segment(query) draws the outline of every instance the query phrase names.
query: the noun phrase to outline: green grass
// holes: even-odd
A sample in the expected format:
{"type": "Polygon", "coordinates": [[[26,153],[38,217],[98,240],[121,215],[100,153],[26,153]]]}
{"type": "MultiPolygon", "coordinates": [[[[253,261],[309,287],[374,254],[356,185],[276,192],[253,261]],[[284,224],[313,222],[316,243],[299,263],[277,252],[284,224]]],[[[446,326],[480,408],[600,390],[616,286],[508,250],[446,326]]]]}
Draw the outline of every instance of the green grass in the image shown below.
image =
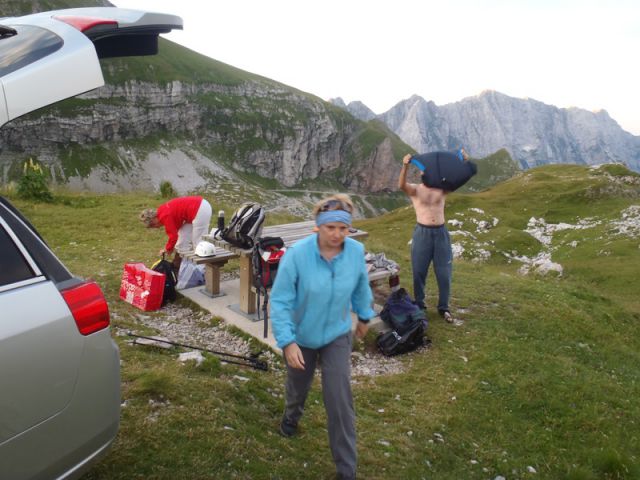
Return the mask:
{"type": "MultiPolygon", "coordinates": [[[[354,386],[359,446],[359,479],[492,479],[499,475],[509,478],[570,479],[640,479],[640,306],[637,287],[638,239],[610,236],[604,223],[591,229],[558,232],[554,237],[553,259],[565,266],[563,277],[520,276],[517,265],[495,255],[489,262],[455,261],[452,306],[465,325],[450,327],[430,307],[428,335],[434,341],[430,350],[402,357],[405,374],[358,378],[354,386]],[[526,472],[530,465],[538,474],[526,472]]],[[[115,336],[121,351],[124,406],[120,431],[111,454],[84,477],[88,479],[152,479],[231,478],[243,479],[334,478],[325,429],[325,416],[318,381],[310,394],[298,439],[282,439],[276,432],[283,406],[284,374],[279,362],[267,373],[222,364],[212,357],[199,367],[177,363],[175,352],[130,346],[124,337],[115,336]]],[[[11,199],[33,221],[57,254],[78,275],[96,278],[107,294],[115,328],[137,328],[139,311],[117,299],[122,264],[129,261],[152,262],[165,237],[162,231],[144,229],[135,218],[140,209],[163,202],[159,197],[141,193],[99,196],[58,193],[52,205],[11,199]]],[[[553,166],[530,170],[481,194],[451,194],[447,206],[447,218],[463,218],[470,226],[471,208],[483,209],[482,219],[499,218],[498,226],[476,236],[496,252],[505,248],[525,255],[541,249],[523,230],[532,215],[556,222],[576,223],[579,218],[615,219],[626,206],[640,203],[631,184],[610,189],[608,174],[581,167],[553,166]],[[583,201],[596,191],[598,202],[583,201]]],[[[366,243],[369,251],[382,251],[401,264],[401,283],[410,288],[408,245],[415,217],[409,206],[357,224],[370,233],[366,243]]],[[[436,287],[431,273],[428,284],[428,305],[434,306],[436,287]]],[[[200,328],[212,328],[220,319],[212,315],[200,328]]],[[[359,350],[374,350],[372,334],[359,350]]],[[[268,219],[272,224],[292,220],[283,216],[268,219]]],[[[222,205],[230,219],[234,203],[222,205]]],[[[207,198],[215,205],[221,205],[216,198],[207,198]]]]}
{"type": "Polygon", "coordinates": [[[463,192],[475,192],[484,190],[498,183],[506,180],[512,177],[522,170],[516,161],[512,159],[508,152],[504,148],[493,154],[481,159],[471,159],[478,167],[477,174],[465,185],[458,191],[463,192]]]}

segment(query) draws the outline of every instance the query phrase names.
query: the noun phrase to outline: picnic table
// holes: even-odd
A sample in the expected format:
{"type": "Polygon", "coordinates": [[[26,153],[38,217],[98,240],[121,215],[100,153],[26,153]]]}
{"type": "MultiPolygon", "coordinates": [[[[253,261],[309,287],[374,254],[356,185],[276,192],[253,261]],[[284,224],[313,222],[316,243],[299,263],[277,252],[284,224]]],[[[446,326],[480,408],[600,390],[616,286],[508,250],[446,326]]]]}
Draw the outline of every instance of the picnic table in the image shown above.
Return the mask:
{"type": "Polygon", "coordinates": [[[217,246],[213,256],[203,257],[196,255],[194,251],[180,252],[181,256],[197,265],[205,264],[205,285],[202,293],[212,297],[223,295],[220,288],[221,269],[229,260],[240,257],[238,254],[217,246]]]}
{"type": "MultiPolygon", "coordinates": [[[[252,253],[252,249],[245,249],[230,244],[224,240],[205,235],[204,239],[214,244],[215,246],[238,256],[240,264],[240,292],[239,307],[241,311],[247,314],[252,314],[256,312],[257,306],[256,294],[253,288],[253,280],[251,259],[252,253]]],[[[264,227],[261,236],[281,237],[287,247],[292,245],[296,242],[314,233],[315,222],[312,220],[264,227]]],[[[349,232],[349,237],[354,238],[363,238],[367,236],[368,232],[353,227],[349,232]]]]}

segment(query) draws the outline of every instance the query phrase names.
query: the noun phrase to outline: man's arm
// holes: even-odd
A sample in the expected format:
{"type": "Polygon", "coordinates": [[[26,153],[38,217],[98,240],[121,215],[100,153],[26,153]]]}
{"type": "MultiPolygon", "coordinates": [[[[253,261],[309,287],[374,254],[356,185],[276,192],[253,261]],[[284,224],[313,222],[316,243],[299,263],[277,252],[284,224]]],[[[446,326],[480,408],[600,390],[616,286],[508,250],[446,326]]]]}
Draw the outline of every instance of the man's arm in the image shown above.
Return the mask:
{"type": "Polygon", "coordinates": [[[412,157],[411,154],[408,154],[403,157],[403,165],[400,174],[398,182],[398,188],[405,192],[407,195],[412,196],[416,195],[416,189],[415,185],[406,182],[407,173],[408,169],[408,165],[412,157]]]}

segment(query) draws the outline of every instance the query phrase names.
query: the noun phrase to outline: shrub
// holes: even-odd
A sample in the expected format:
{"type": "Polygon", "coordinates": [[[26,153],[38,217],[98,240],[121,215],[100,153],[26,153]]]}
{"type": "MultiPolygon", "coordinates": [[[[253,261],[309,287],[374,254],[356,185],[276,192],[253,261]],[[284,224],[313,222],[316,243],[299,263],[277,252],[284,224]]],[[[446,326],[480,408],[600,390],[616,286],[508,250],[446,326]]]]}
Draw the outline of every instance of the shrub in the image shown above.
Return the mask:
{"type": "Polygon", "coordinates": [[[172,182],[166,181],[162,181],[160,184],[160,192],[162,197],[165,198],[173,198],[177,196],[177,194],[174,188],[171,183],[172,182]]]}
{"type": "Polygon", "coordinates": [[[35,162],[31,159],[23,165],[23,175],[18,182],[17,189],[17,193],[20,198],[48,202],[53,202],[53,196],[49,189],[47,178],[40,164],[35,162]]]}

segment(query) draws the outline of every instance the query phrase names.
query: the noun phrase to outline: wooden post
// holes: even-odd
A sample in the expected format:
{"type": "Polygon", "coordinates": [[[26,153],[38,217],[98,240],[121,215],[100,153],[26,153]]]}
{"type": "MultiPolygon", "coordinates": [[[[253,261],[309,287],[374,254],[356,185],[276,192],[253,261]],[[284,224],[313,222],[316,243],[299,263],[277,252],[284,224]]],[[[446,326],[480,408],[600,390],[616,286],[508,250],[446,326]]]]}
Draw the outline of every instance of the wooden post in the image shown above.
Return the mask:
{"type": "Polygon", "coordinates": [[[240,265],[240,310],[248,314],[252,314],[256,312],[256,307],[257,299],[255,293],[251,290],[252,284],[252,275],[251,256],[247,255],[241,254],[239,261],[240,265]]]}
{"type": "Polygon", "coordinates": [[[213,296],[216,296],[220,294],[220,265],[207,263],[205,266],[205,291],[213,296]]]}

